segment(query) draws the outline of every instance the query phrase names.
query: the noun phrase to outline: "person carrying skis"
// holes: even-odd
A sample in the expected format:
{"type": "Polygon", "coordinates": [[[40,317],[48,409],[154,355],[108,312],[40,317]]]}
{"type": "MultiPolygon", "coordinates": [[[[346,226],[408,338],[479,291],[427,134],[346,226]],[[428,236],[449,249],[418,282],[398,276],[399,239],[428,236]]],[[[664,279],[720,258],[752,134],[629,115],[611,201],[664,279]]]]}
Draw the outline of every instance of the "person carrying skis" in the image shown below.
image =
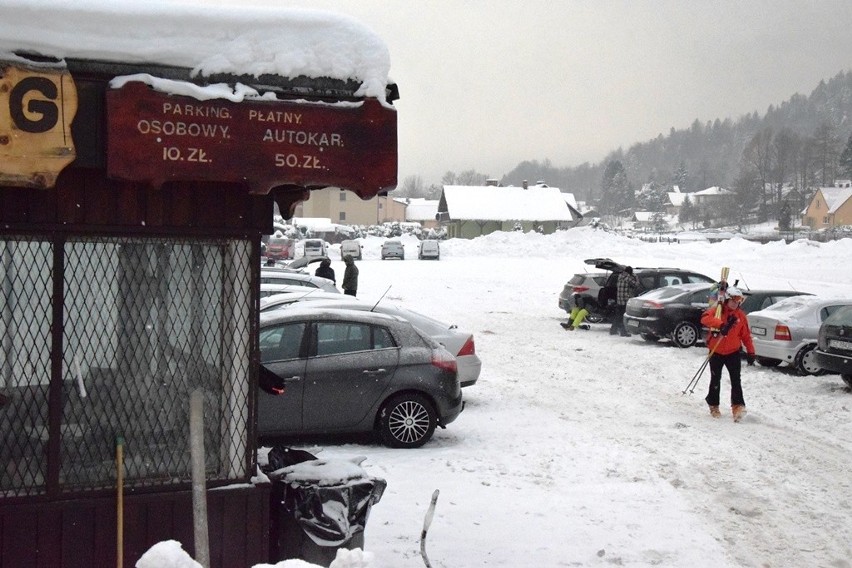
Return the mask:
{"type": "Polygon", "coordinates": [[[731,408],[734,421],[739,421],[746,413],[745,404],[741,384],[741,361],[740,354],[741,348],[745,347],[748,365],[753,366],[755,359],[755,352],[747,316],[740,307],[744,297],[741,291],[734,287],[728,287],[721,299],[721,311],[717,310],[718,306],[712,306],[702,314],[701,323],[711,330],[706,343],[709,350],[710,386],[705,400],[713,417],[717,418],[721,416],[719,409],[722,367],[727,368],[731,385],[731,408]]]}

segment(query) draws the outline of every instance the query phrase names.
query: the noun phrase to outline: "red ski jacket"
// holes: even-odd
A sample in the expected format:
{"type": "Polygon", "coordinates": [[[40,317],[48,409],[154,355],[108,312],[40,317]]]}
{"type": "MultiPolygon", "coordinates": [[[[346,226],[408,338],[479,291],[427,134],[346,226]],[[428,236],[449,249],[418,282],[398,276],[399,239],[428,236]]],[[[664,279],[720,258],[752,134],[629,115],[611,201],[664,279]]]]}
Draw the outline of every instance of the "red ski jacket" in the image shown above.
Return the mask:
{"type": "Polygon", "coordinates": [[[711,307],[702,314],[701,323],[712,330],[719,330],[727,321],[729,316],[733,315],[736,320],[725,335],[718,333],[710,332],[706,343],[711,352],[726,355],[737,352],[744,346],[748,354],[753,356],[755,352],[747,316],[739,307],[731,311],[727,305],[723,305],[720,318],[715,317],[716,306],[711,307]]]}

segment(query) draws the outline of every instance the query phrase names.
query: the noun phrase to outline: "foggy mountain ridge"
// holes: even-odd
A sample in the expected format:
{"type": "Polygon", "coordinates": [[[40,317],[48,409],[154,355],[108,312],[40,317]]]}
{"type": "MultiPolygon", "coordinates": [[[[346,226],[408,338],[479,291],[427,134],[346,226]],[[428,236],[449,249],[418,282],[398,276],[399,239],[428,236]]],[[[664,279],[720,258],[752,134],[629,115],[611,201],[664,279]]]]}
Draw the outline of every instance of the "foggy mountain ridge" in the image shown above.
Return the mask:
{"type": "MultiPolygon", "coordinates": [[[[655,138],[612,151],[599,163],[591,164],[587,162],[573,167],[557,167],[548,159],[521,162],[501,179],[502,185],[521,185],[523,181],[544,180],[547,184],[573,193],[578,200],[592,201],[600,197],[602,175],[608,163],[614,160],[621,160],[632,186],[637,189],[644,183],[654,181],[662,185],[677,183],[682,191],[691,192],[714,186],[728,187],[736,181],[741,171],[744,151],[759,133],[768,132],[773,138],[783,131],[806,146],[818,144],[820,135],[830,137],[830,152],[835,162],[846,145],[852,129],[852,71],[843,71],[827,81],[822,80],[809,96],[795,94],[777,106],[771,105],[762,116],[756,111],[744,115],[735,120],[730,118],[710,120],[703,123],[697,119],[687,128],[679,129],[671,128],[667,135],[660,134],[655,138]]],[[[820,185],[823,177],[831,182],[832,171],[821,172],[822,163],[811,171],[806,168],[778,168],[777,176],[796,186],[820,185]]]]}

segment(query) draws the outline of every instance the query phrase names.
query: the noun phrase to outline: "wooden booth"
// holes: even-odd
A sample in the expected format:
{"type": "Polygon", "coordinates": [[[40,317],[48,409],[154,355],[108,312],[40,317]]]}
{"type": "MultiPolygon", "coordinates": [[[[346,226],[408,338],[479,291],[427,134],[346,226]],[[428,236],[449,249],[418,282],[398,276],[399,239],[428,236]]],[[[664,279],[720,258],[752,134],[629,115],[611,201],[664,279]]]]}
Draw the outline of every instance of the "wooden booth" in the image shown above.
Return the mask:
{"type": "MultiPolygon", "coordinates": [[[[3,289],[0,324],[0,568],[116,566],[119,556],[129,568],[156,542],[175,539],[194,556],[189,438],[190,393],[203,393],[203,423],[211,567],[246,567],[269,560],[269,487],[249,483],[256,470],[255,409],[261,235],[273,233],[273,201],[285,216],[313,190],[336,185],[366,198],[385,193],[397,184],[396,114],[386,101],[356,96],[359,85],[352,81],[298,77],[193,76],[187,68],[82,59],[53,59],[21,53],[0,61],[0,283],[3,289]],[[202,88],[216,83],[248,85],[261,95],[236,102],[214,97],[203,100],[168,89],[171,84],[202,88]]],[[[396,97],[389,85],[387,101],[396,97]]]]}

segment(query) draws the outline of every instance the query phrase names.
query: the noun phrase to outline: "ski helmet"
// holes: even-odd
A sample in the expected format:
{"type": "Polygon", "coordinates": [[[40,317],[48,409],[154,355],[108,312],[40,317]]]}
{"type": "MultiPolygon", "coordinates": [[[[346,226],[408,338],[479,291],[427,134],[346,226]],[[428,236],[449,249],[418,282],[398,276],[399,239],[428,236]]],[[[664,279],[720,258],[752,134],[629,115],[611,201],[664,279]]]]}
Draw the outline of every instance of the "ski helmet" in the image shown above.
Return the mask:
{"type": "Polygon", "coordinates": [[[729,287],[726,292],[727,298],[736,300],[740,302],[744,301],[744,296],[742,292],[738,288],[734,287],[729,287]]]}

